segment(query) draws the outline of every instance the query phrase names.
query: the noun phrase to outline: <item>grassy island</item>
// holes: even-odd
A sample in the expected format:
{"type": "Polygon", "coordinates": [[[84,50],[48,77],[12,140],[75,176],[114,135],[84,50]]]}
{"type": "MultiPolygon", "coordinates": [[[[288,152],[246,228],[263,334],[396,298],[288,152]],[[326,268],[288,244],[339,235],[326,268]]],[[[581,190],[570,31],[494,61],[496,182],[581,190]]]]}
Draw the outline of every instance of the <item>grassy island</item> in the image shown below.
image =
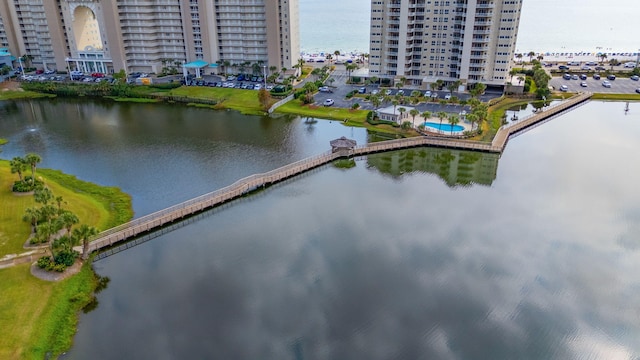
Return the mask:
{"type": "MultiPolygon", "coordinates": [[[[42,359],[48,356],[53,358],[70,347],[73,335],[76,330],[78,312],[92,301],[94,290],[98,284],[98,279],[87,261],[79,274],[58,282],[49,282],[41,280],[31,275],[29,263],[0,270],[0,329],[4,335],[0,337],[0,359],[42,359]]],[[[55,193],[64,197],[68,208],[75,212],[83,222],[102,230],[127,221],[132,218],[131,201],[130,197],[117,188],[100,186],[80,180],[56,170],[38,169],[38,175],[55,193]]],[[[27,251],[23,247],[30,233],[30,225],[22,220],[26,208],[34,204],[33,196],[27,195],[18,196],[12,193],[11,186],[18,176],[11,174],[8,161],[0,160],[0,209],[0,258],[10,254],[19,254],[27,251]]]]}

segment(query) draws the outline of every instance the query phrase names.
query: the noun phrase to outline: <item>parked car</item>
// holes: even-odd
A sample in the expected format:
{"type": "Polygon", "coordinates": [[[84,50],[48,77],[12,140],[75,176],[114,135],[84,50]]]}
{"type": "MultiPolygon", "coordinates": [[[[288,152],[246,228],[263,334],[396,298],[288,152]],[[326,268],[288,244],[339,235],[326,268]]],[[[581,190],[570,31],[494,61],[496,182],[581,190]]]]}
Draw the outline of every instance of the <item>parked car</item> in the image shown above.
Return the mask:
{"type": "Polygon", "coordinates": [[[47,75],[55,74],[55,70],[47,70],[43,73],[47,75]]]}
{"type": "Polygon", "coordinates": [[[563,74],[563,79],[568,80],[572,79],[571,78],[571,74],[567,73],[563,74]]]}
{"type": "Polygon", "coordinates": [[[361,87],[360,89],[359,87],[358,93],[363,94],[367,93],[366,92],[366,87],[361,87]]]}
{"type": "Polygon", "coordinates": [[[635,92],[640,94],[640,88],[636,88],[635,91],[635,92]]]}
{"type": "Polygon", "coordinates": [[[578,80],[579,78],[579,76],[575,74],[571,76],[571,79],[574,80],[578,80]]]}
{"type": "Polygon", "coordinates": [[[319,89],[320,92],[325,92],[329,93],[334,92],[327,86],[321,86],[319,89]]]}
{"type": "Polygon", "coordinates": [[[590,66],[596,66],[597,64],[596,62],[590,61],[588,62],[586,62],[585,65],[590,66]]]}
{"type": "Polygon", "coordinates": [[[384,93],[386,94],[384,95],[390,95],[392,94],[392,90],[390,89],[386,89],[384,93]]]}
{"type": "Polygon", "coordinates": [[[102,78],[106,75],[104,74],[99,72],[95,72],[91,74],[91,77],[96,78],[102,78]]]}
{"type": "Polygon", "coordinates": [[[602,86],[606,88],[611,88],[612,85],[611,84],[609,81],[606,80],[602,82],[602,86]]]}
{"type": "Polygon", "coordinates": [[[397,95],[404,95],[404,90],[400,89],[399,91],[398,89],[397,95]]]}
{"type": "Polygon", "coordinates": [[[437,92],[433,92],[430,97],[433,99],[434,99],[438,98],[438,94],[437,92]]]}
{"type": "Polygon", "coordinates": [[[327,99],[323,102],[323,106],[330,106],[334,105],[334,100],[332,99],[327,99]]]}
{"type": "Polygon", "coordinates": [[[585,74],[580,74],[579,76],[581,80],[585,80],[587,79],[587,75],[585,74]]]}
{"type": "Polygon", "coordinates": [[[259,90],[262,89],[262,84],[258,83],[259,84],[255,84],[253,89],[255,90],[259,90]]]}
{"type": "Polygon", "coordinates": [[[571,61],[566,63],[568,64],[566,65],[573,66],[580,66],[580,62],[578,61],[571,61]]]}
{"type": "Polygon", "coordinates": [[[640,77],[637,75],[633,75],[629,78],[634,81],[639,81],[640,79],[640,77]]]}
{"type": "Polygon", "coordinates": [[[634,62],[628,62],[623,65],[625,69],[626,68],[634,68],[636,67],[636,63],[634,62]]]}
{"type": "Polygon", "coordinates": [[[591,69],[591,67],[587,65],[585,65],[581,67],[581,70],[590,71],[591,69]]]}
{"type": "Polygon", "coordinates": [[[601,66],[596,66],[595,69],[597,71],[605,71],[606,69],[605,67],[601,66]]]}
{"type": "Polygon", "coordinates": [[[602,77],[598,74],[594,74],[593,77],[593,79],[598,80],[602,79],[600,78],[602,77]]]}
{"type": "Polygon", "coordinates": [[[560,70],[569,70],[569,66],[563,65],[559,65],[558,68],[560,70]]]}
{"type": "Polygon", "coordinates": [[[432,92],[428,90],[426,92],[425,90],[424,96],[426,97],[430,97],[432,92]]]}
{"type": "Polygon", "coordinates": [[[582,87],[586,87],[588,86],[587,82],[583,81],[580,83],[581,88],[582,87]]]}
{"type": "Polygon", "coordinates": [[[568,90],[568,86],[566,85],[561,85],[559,89],[559,90],[563,92],[567,92],[568,90]]]}
{"type": "Polygon", "coordinates": [[[379,90],[375,89],[371,91],[372,96],[373,95],[377,95],[379,92],[379,90]]]}
{"type": "Polygon", "coordinates": [[[609,74],[607,77],[607,79],[612,81],[616,79],[616,76],[612,74],[609,74]]]}
{"type": "Polygon", "coordinates": [[[444,97],[445,100],[450,100],[451,98],[451,94],[449,93],[447,93],[444,97]]]}

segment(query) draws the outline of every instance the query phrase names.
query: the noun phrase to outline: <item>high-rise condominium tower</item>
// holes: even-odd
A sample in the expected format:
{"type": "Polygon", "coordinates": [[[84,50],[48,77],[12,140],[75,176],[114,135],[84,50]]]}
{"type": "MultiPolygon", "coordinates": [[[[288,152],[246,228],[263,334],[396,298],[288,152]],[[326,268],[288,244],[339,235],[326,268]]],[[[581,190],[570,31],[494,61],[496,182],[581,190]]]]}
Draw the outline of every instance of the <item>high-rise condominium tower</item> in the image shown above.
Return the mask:
{"type": "Polygon", "coordinates": [[[370,42],[370,76],[399,80],[404,78],[409,84],[423,86],[441,79],[445,83],[451,83],[458,80],[463,84],[483,83],[487,85],[505,86],[508,77],[510,62],[514,53],[521,10],[522,0],[372,0],[370,42]]]}
{"type": "Polygon", "coordinates": [[[278,69],[295,65],[299,56],[298,0],[1,0],[0,5],[0,48],[5,47],[18,56],[29,55],[34,66],[60,70],[75,69],[86,72],[110,72],[122,70],[128,71],[159,72],[164,66],[203,60],[199,63],[218,64],[220,69],[225,66],[274,66],[278,69]]]}

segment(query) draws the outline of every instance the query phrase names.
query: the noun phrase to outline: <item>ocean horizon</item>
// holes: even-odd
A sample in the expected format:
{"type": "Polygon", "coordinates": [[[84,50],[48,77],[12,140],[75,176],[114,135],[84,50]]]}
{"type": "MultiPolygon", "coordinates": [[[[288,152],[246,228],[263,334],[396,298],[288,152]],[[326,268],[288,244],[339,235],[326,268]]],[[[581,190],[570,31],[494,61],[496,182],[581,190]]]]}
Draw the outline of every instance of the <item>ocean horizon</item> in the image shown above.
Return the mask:
{"type": "MultiPolygon", "coordinates": [[[[546,54],[588,54],[603,53],[614,54],[625,53],[636,54],[640,49],[640,43],[635,40],[637,15],[640,11],[640,0],[618,0],[611,2],[576,0],[524,0],[515,53],[526,53],[530,51],[546,54]]],[[[303,53],[333,52],[338,50],[344,53],[357,52],[369,53],[370,8],[371,0],[327,0],[320,2],[316,0],[300,0],[300,27],[301,49],[303,53]]]]}

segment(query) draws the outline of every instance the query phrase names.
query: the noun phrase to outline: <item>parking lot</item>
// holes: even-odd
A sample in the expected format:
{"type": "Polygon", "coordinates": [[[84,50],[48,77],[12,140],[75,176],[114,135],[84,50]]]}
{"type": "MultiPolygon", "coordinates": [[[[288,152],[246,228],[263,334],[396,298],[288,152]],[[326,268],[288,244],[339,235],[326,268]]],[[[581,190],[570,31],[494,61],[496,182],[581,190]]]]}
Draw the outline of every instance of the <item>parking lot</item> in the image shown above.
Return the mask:
{"type": "Polygon", "coordinates": [[[554,77],[549,83],[555,90],[559,90],[560,86],[565,85],[568,87],[568,92],[572,92],[587,91],[599,93],[635,93],[636,89],[640,88],[640,81],[634,81],[628,78],[617,78],[614,80],[609,80],[611,87],[607,88],[602,85],[603,81],[607,80],[605,76],[602,76],[600,80],[595,80],[591,75],[585,80],[566,80],[561,77],[554,77]],[[580,86],[583,81],[588,85],[585,87],[580,86]]]}

